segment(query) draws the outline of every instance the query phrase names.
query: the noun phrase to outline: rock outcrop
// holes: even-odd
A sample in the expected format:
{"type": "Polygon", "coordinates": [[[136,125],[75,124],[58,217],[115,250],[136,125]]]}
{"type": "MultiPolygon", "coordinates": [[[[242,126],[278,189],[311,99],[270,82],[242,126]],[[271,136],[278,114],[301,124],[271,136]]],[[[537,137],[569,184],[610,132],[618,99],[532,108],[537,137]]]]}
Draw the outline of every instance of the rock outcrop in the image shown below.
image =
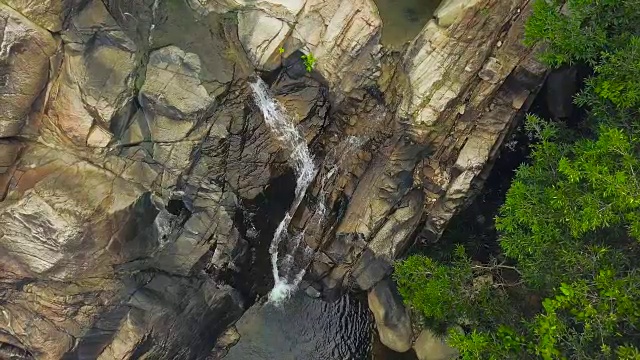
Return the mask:
{"type": "Polygon", "coordinates": [[[387,279],[380,282],[368,292],[368,304],[374,316],[381,343],[393,350],[399,352],[406,352],[411,348],[413,336],[410,317],[394,287],[392,281],[387,279]]]}
{"type": "MultiPolygon", "coordinates": [[[[273,285],[268,248],[277,226],[292,203],[295,184],[288,160],[290,152],[272,135],[253,99],[249,83],[261,75],[304,135],[319,170],[289,226],[305,234],[302,244],[312,256],[306,279],[317,295],[330,300],[349,288],[368,290],[380,305],[381,325],[392,312],[381,299],[391,264],[413,240],[436,241],[448,221],[481,185],[501,144],[537,90],[546,72],[520,42],[530,0],[479,0],[472,2],[446,2],[422,31],[403,51],[388,51],[379,44],[381,21],[371,0],[340,1],[148,0],[0,0],[0,281],[0,355],[23,359],[205,359],[219,335],[273,285]],[[313,73],[306,72],[301,55],[312,54],[317,59],[313,73]]],[[[410,346],[404,338],[394,348],[402,352],[410,346]]]]}
{"type": "Polygon", "coordinates": [[[438,19],[431,20],[400,57],[384,57],[380,65],[382,74],[372,86],[381,94],[368,88],[350,96],[335,115],[337,124],[346,123],[340,131],[370,140],[348,164],[342,164],[349,171],[335,183],[343,187],[331,189],[330,207],[342,209],[335,217],[335,227],[327,229],[319,238],[308,235],[304,238],[310,246],[321,251],[311,268],[311,275],[323,284],[325,296],[332,297],[344,284],[367,290],[390,273],[392,261],[408,246],[416,231],[420,240],[426,242],[436,241],[449,220],[481,186],[504,139],[527,108],[538,90],[547,70],[535,60],[535,51],[521,45],[525,18],[531,9],[528,1],[479,1],[474,5],[460,10],[452,24],[441,26],[438,19]]]}
{"type": "Polygon", "coordinates": [[[419,335],[414,343],[413,347],[419,360],[450,360],[457,359],[459,354],[456,350],[448,345],[445,338],[438,336],[426,328],[419,335]]]}

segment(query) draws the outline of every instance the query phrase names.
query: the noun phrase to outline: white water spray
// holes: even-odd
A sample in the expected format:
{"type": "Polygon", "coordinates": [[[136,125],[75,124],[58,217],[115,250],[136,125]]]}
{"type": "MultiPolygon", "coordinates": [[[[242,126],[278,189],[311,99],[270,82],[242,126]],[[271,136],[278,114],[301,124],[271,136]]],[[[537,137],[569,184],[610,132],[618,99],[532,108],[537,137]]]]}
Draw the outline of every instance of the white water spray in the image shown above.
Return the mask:
{"type": "Polygon", "coordinates": [[[313,158],[301,133],[292,122],[283,106],[270,96],[267,85],[259,78],[255,83],[250,84],[253,91],[256,103],[261,110],[266,123],[270,130],[286,148],[291,149],[290,161],[297,177],[294,202],[276,229],[269,249],[274,280],[274,286],[269,295],[269,302],[280,305],[289,298],[299,285],[306,272],[306,267],[295,268],[296,253],[300,252],[300,247],[304,246],[302,253],[302,263],[308,264],[315,253],[313,249],[307,247],[303,240],[308,229],[313,228],[317,231],[321,230],[327,211],[325,185],[335,178],[344,159],[352,155],[351,153],[363,143],[363,139],[356,137],[349,137],[330,151],[324,163],[330,166],[320,181],[319,192],[314,213],[302,230],[296,234],[289,234],[288,229],[293,216],[300,205],[308,188],[318,172],[313,162],[313,158]],[[279,267],[279,248],[284,239],[286,243],[287,253],[283,256],[279,267]]]}
{"type": "Polygon", "coordinates": [[[260,79],[250,85],[253,91],[256,103],[261,110],[266,123],[273,134],[288,148],[292,149],[290,159],[297,177],[294,202],[290,210],[281,222],[276,230],[269,250],[271,257],[272,268],[274,279],[274,287],[269,295],[269,301],[278,304],[288,299],[299,284],[305,272],[304,267],[290,281],[287,272],[291,269],[294,260],[293,255],[299,246],[305,234],[298,234],[294,239],[293,249],[285,257],[284,261],[285,273],[281,276],[278,266],[279,255],[278,250],[283,239],[288,239],[288,227],[294,213],[300,204],[310,184],[313,180],[317,171],[313,162],[313,158],[302,135],[287,115],[285,109],[274,99],[269,94],[267,85],[260,79]]]}

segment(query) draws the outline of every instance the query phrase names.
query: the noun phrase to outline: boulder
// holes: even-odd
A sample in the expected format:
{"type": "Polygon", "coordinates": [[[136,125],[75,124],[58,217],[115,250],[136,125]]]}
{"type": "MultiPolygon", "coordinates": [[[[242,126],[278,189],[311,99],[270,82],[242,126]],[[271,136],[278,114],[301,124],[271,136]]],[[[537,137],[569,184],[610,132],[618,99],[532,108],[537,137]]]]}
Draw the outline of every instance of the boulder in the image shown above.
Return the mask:
{"type": "Polygon", "coordinates": [[[40,96],[48,81],[50,68],[50,59],[57,49],[57,45],[51,34],[8,6],[0,2],[0,41],[3,45],[0,54],[0,72],[2,76],[0,80],[1,87],[0,94],[0,138],[18,135],[22,129],[37,97],[40,96]]]}
{"type": "Polygon", "coordinates": [[[51,105],[45,113],[46,119],[45,128],[52,133],[50,141],[54,140],[61,143],[71,143],[79,147],[105,148],[112,139],[111,129],[123,111],[129,108],[134,98],[134,80],[137,69],[136,56],[136,47],[119,28],[117,24],[101,1],[91,1],[72,21],[74,27],[63,32],[64,48],[61,68],[57,69],[58,77],[53,83],[48,101],[51,105]],[[96,23],[106,27],[109,31],[100,31],[96,23]]]}
{"type": "Polygon", "coordinates": [[[389,278],[381,281],[369,291],[368,296],[369,307],[374,316],[380,339],[383,344],[394,351],[401,352],[406,352],[411,348],[412,336],[411,320],[393,283],[389,278]]]}
{"type": "Polygon", "coordinates": [[[550,72],[546,81],[544,94],[548,110],[552,117],[557,120],[566,120],[571,118],[574,109],[573,100],[578,88],[577,67],[564,67],[550,72]]]}
{"type": "Polygon", "coordinates": [[[236,344],[240,340],[241,336],[236,327],[235,326],[231,326],[217,339],[216,344],[209,358],[211,360],[220,360],[224,358],[227,354],[229,349],[236,344]]]}
{"type": "Polygon", "coordinates": [[[69,10],[65,0],[3,0],[3,2],[19,12],[41,27],[51,32],[57,32],[61,31],[63,22],[69,10]]]}
{"type": "MultiPolygon", "coordinates": [[[[175,120],[194,120],[197,115],[201,114],[213,105],[214,99],[210,97],[199,76],[201,71],[201,62],[197,54],[185,52],[176,46],[169,46],[152,52],[150,56],[144,85],[140,88],[140,101],[145,109],[147,109],[154,114],[175,120]]],[[[171,141],[170,134],[157,134],[158,141],[171,141]]],[[[189,127],[177,134],[184,136],[189,127]]],[[[169,125],[164,128],[171,128],[169,125]]]]}
{"type": "Polygon", "coordinates": [[[419,360],[452,360],[457,359],[459,354],[457,350],[451,347],[446,343],[446,339],[438,336],[429,329],[425,329],[421,331],[414,344],[413,347],[419,360]]]}

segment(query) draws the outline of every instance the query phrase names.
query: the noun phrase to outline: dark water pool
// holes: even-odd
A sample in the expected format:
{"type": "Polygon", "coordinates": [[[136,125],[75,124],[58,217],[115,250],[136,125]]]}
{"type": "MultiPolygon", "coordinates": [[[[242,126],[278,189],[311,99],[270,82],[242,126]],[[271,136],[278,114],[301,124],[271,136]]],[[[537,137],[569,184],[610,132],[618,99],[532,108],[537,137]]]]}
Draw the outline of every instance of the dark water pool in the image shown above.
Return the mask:
{"type": "Polygon", "coordinates": [[[383,23],[381,44],[394,48],[397,48],[414,38],[420,31],[432,16],[434,11],[442,0],[373,0],[378,8],[383,23]]]}
{"type": "Polygon", "coordinates": [[[257,304],[247,311],[236,324],[237,329],[241,336],[239,342],[229,350],[224,360],[367,360],[371,358],[373,326],[373,320],[365,304],[352,297],[346,296],[333,303],[327,303],[299,293],[280,309],[269,304],[257,304]]]}

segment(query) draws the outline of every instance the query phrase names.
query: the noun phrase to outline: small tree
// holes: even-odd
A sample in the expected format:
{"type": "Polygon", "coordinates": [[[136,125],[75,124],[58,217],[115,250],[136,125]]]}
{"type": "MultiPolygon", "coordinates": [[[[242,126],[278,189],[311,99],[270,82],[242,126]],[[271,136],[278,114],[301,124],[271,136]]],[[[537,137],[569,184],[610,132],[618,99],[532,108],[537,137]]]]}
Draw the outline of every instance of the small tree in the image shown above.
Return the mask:
{"type": "Polygon", "coordinates": [[[317,60],[311,52],[308,52],[310,53],[301,56],[301,60],[302,59],[304,64],[307,71],[308,72],[312,72],[315,66],[316,60],[317,60]]]}
{"type": "Polygon", "coordinates": [[[502,280],[501,271],[515,269],[502,264],[491,264],[485,265],[473,264],[471,259],[466,255],[463,246],[457,246],[454,253],[454,258],[449,264],[443,264],[423,255],[413,255],[396,263],[393,277],[398,285],[399,290],[407,305],[423,317],[425,324],[437,330],[442,330],[453,324],[463,324],[484,327],[494,323],[496,318],[507,318],[510,312],[505,301],[505,288],[516,285],[502,280]]]}

